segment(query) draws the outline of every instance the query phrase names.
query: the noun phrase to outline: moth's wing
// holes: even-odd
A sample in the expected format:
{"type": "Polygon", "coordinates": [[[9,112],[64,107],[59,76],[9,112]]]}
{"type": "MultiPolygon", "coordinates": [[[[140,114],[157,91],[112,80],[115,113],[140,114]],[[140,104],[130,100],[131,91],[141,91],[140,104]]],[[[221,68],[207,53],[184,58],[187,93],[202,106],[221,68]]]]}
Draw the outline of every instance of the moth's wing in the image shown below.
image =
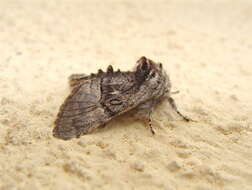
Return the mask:
{"type": "Polygon", "coordinates": [[[84,81],[81,85],[76,87],[65,101],[63,105],[61,106],[60,111],[55,122],[55,127],[53,130],[53,136],[59,138],[66,140],[74,137],[78,137],[82,134],[85,134],[96,128],[102,124],[109,119],[104,110],[102,106],[100,106],[99,101],[101,97],[100,84],[100,78],[96,78],[84,81]]]}
{"type": "Polygon", "coordinates": [[[106,112],[111,117],[112,117],[116,116],[133,109],[143,102],[147,100],[148,96],[148,94],[143,91],[142,92],[141,86],[138,85],[136,81],[135,76],[133,72],[116,72],[112,74],[111,75],[111,76],[103,78],[101,88],[102,95],[101,100],[101,104],[106,112]]]}

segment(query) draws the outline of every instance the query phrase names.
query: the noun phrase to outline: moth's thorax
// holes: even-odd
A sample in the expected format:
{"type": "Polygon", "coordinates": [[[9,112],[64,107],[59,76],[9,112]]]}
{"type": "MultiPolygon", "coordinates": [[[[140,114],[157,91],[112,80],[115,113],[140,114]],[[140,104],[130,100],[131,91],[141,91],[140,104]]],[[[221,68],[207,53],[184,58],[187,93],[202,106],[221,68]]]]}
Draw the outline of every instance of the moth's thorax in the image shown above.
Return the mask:
{"type": "Polygon", "coordinates": [[[171,84],[168,76],[163,67],[161,63],[156,63],[153,61],[144,57],[141,57],[137,62],[138,64],[136,68],[136,78],[141,82],[142,80],[142,85],[146,88],[151,95],[150,98],[157,98],[157,99],[165,95],[170,92],[171,84]]]}

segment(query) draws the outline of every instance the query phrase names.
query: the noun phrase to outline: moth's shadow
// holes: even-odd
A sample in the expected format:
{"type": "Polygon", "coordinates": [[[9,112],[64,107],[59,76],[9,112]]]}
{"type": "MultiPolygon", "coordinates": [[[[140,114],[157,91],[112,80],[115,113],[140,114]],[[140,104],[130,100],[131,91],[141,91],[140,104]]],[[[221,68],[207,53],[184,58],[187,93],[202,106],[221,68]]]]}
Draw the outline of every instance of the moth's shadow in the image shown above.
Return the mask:
{"type": "Polygon", "coordinates": [[[127,128],[135,124],[135,123],[139,121],[136,118],[132,117],[132,113],[125,113],[119,116],[114,118],[110,121],[104,125],[97,128],[97,130],[93,131],[93,134],[98,133],[103,133],[109,130],[115,130],[115,128],[119,127],[123,128],[121,129],[127,128]]]}

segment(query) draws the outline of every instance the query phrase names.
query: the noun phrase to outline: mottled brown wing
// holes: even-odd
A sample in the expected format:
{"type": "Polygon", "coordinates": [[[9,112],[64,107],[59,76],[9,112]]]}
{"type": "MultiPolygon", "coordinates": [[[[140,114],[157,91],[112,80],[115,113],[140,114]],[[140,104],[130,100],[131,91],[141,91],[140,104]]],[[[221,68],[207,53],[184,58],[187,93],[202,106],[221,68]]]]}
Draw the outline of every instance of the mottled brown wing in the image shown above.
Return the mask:
{"type": "Polygon", "coordinates": [[[102,81],[101,86],[101,100],[100,102],[104,109],[107,114],[111,117],[112,117],[116,116],[133,109],[148,99],[151,96],[146,91],[145,86],[143,86],[136,80],[135,73],[133,72],[113,72],[115,73],[110,73],[110,76],[107,75],[102,81]]]}
{"type": "Polygon", "coordinates": [[[135,81],[133,76],[132,73],[128,72],[119,72],[117,73],[113,73],[109,76],[103,78],[101,85],[101,104],[104,108],[106,112],[107,113],[112,117],[116,115],[118,115],[126,111],[132,107],[130,100],[134,94],[137,90],[136,86],[135,85],[135,81]]]}
{"type": "Polygon", "coordinates": [[[65,101],[61,107],[59,113],[55,122],[55,127],[53,131],[54,137],[60,138],[65,140],[70,139],[74,137],[78,137],[82,134],[88,133],[88,132],[104,123],[109,117],[104,111],[103,107],[98,103],[101,98],[100,84],[101,78],[90,78],[89,80],[85,80],[80,86],[76,87],[65,101]]]}

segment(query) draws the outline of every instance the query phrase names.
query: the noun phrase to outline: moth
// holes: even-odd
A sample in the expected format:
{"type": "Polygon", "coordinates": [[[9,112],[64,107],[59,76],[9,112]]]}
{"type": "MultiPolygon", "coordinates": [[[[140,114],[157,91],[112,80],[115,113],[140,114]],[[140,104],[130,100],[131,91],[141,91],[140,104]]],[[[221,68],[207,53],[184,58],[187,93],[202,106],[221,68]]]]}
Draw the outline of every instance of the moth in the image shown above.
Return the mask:
{"type": "Polygon", "coordinates": [[[66,99],[60,109],[55,122],[55,126],[53,130],[53,136],[61,139],[66,140],[90,133],[97,128],[103,126],[112,119],[126,112],[133,111],[134,115],[138,116],[145,121],[148,121],[150,129],[153,134],[155,133],[151,124],[151,114],[156,105],[160,103],[166,99],[174,110],[186,121],[190,120],[180,113],[177,108],[175,102],[171,96],[171,82],[161,63],[157,63],[145,57],[141,57],[137,62],[137,65],[133,71],[122,72],[119,70],[113,72],[113,67],[109,65],[106,72],[104,72],[100,69],[97,74],[86,75],[84,74],[74,74],[69,77],[69,82],[71,90],[71,94],[66,99]]]}

